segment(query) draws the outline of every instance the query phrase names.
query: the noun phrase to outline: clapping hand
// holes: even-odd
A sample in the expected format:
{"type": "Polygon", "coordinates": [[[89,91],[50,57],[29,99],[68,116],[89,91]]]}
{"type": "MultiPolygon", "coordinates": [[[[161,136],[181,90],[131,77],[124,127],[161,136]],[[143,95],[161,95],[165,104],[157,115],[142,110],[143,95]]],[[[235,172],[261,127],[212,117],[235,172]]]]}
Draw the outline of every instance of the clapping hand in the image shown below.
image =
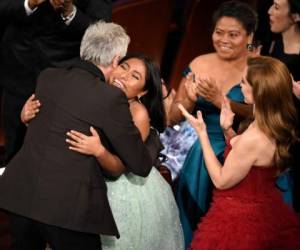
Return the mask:
{"type": "Polygon", "coordinates": [[[195,80],[195,76],[194,74],[190,72],[185,78],[185,80],[184,85],[187,96],[190,101],[194,102],[198,99],[197,86],[198,85],[196,81],[195,80]]]}
{"type": "Polygon", "coordinates": [[[203,119],[201,111],[197,111],[197,118],[196,118],[192,115],[184,108],[182,104],[178,104],[178,108],[179,108],[183,115],[191,125],[196,131],[199,136],[207,133],[206,130],[206,125],[203,119]]]}
{"type": "Polygon", "coordinates": [[[294,81],[293,79],[293,92],[294,94],[297,98],[298,99],[300,100],[300,81],[294,81]]]}
{"type": "Polygon", "coordinates": [[[216,82],[214,78],[210,77],[206,77],[204,78],[199,78],[198,80],[200,84],[197,85],[197,90],[198,94],[206,100],[214,104],[215,106],[220,108],[221,107],[222,99],[222,93],[221,91],[216,84],[216,82]]]}
{"type": "Polygon", "coordinates": [[[91,155],[96,157],[96,158],[100,156],[106,150],[102,144],[101,140],[96,130],[92,127],[90,127],[91,136],[88,136],[80,132],[73,130],[67,132],[68,139],[67,137],[66,141],[69,145],[70,143],[69,149],[86,155],[91,155]]]}
{"type": "Polygon", "coordinates": [[[40,101],[36,99],[34,94],[33,93],[25,103],[22,109],[21,114],[21,121],[25,124],[26,124],[35,117],[38,112],[41,105],[40,101]]]}
{"type": "Polygon", "coordinates": [[[223,99],[221,107],[220,120],[220,125],[224,131],[226,131],[232,127],[233,121],[235,115],[232,111],[230,106],[230,102],[226,96],[223,96],[223,99]]]}

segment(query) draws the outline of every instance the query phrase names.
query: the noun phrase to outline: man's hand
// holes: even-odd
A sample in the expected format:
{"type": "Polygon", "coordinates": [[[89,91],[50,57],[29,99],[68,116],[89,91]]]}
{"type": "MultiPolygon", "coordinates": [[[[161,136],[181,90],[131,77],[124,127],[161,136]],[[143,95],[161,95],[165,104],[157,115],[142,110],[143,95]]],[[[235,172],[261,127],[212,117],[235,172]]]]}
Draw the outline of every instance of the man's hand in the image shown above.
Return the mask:
{"type": "Polygon", "coordinates": [[[59,12],[65,17],[69,16],[72,12],[74,7],[73,4],[73,0],[49,0],[51,5],[52,5],[55,10],[59,12]]]}
{"type": "Polygon", "coordinates": [[[32,10],[38,6],[42,3],[48,0],[28,0],[28,5],[31,10],[32,10]]]}

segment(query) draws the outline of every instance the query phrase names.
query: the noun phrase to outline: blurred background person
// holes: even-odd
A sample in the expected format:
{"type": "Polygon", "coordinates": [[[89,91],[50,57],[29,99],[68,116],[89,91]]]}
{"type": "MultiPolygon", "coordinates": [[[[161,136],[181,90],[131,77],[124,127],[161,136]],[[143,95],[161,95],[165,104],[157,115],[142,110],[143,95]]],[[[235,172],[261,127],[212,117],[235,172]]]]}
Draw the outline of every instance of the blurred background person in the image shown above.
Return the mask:
{"type": "MultiPolygon", "coordinates": [[[[294,99],[298,113],[298,136],[300,133],[300,95],[299,97],[300,89],[300,32],[300,4],[299,0],[274,0],[271,5],[268,11],[269,17],[269,27],[273,35],[273,40],[269,43],[263,44],[262,54],[269,55],[278,59],[285,63],[289,70],[295,80],[293,84],[294,99]]],[[[299,154],[300,148],[299,142],[291,148],[291,151],[294,156],[294,164],[295,168],[292,168],[290,173],[282,177],[277,184],[285,194],[284,197],[287,203],[293,203],[295,210],[300,212],[300,173],[299,168],[295,167],[300,165],[300,158],[299,154]]]]}
{"type": "Polygon", "coordinates": [[[34,91],[36,84],[37,75],[44,69],[51,66],[56,66],[61,62],[75,57],[79,57],[79,50],[80,42],[85,30],[91,22],[101,19],[107,21],[111,19],[111,15],[112,9],[110,0],[17,0],[13,1],[9,0],[2,0],[0,6],[0,11],[1,15],[6,21],[6,25],[0,47],[0,83],[3,89],[3,107],[2,107],[5,138],[5,155],[4,164],[8,162],[16,153],[22,145],[26,127],[21,123],[19,115],[24,104],[27,99],[34,91]]]}

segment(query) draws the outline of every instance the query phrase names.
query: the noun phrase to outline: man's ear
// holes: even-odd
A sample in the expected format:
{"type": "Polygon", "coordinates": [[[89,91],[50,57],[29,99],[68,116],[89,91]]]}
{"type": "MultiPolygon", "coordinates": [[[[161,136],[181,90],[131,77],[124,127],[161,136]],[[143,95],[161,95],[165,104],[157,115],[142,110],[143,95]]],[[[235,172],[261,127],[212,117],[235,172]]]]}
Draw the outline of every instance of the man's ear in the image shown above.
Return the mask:
{"type": "Polygon", "coordinates": [[[113,59],[112,64],[113,68],[116,68],[119,64],[119,62],[121,58],[119,55],[116,55],[113,59]]]}

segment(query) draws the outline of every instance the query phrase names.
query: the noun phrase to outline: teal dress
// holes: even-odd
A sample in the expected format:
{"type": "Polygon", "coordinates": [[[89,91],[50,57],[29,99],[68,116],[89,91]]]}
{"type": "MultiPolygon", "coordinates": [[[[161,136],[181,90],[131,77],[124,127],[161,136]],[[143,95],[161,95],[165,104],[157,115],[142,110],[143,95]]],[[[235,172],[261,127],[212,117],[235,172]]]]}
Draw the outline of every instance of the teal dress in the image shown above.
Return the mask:
{"type": "MultiPolygon", "coordinates": [[[[180,217],[183,229],[186,248],[192,240],[193,232],[195,230],[200,219],[207,211],[212,197],[212,188],[213,186],[205,165],[203,154],[199,140],[196,141],[189,151],[180,174],[176,198],[179,207],[180,217]]],[[[196,104],[196,110],[201,110],[207,127],[207,130],[212,147],[216,155],[221,162],[223,162],[223,154],[225,146],[225,139],[220,124],[220,110],[210,103],[201,98],[199,98],[196,104]]],[[[236,85],[228,92],[227,97],[232,100],[238,102],[243,102],[244,98],[239,84],[236,85]]]]}

